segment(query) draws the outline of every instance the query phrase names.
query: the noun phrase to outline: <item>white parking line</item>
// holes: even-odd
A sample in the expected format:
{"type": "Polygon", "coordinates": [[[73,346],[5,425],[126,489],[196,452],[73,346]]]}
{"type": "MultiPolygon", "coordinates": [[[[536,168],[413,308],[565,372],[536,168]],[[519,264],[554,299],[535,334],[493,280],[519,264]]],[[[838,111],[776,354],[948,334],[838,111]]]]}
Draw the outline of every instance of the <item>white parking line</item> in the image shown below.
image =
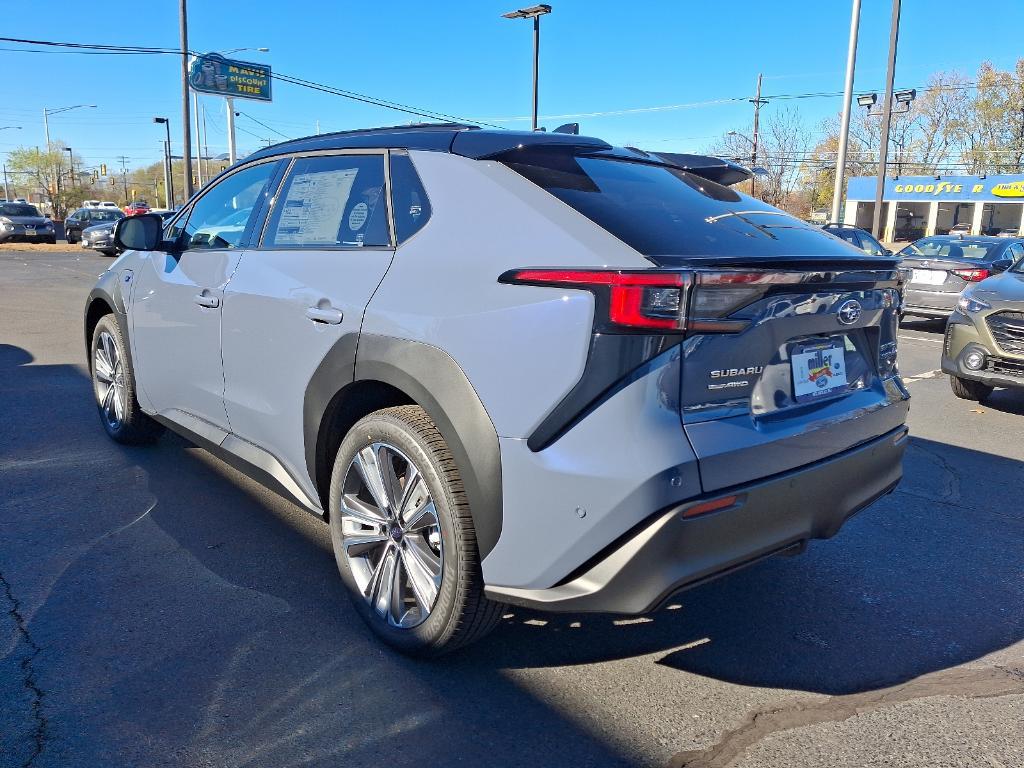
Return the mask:
{"type": "Polygon", "coordinates": [[[943,343],[943,338],[935,338],[912,336],[900,334],[898,338],[902,340],[917,341],[929,342],[932,343],[939,344],[943,343]]]}
{"type": "Polygon", "coordinates": [[[932,370],[912,376],[903,377],[902,381],[906,384],[913,383],[917,381],[934,378],[943,374],[941,370],[932,370]]]}

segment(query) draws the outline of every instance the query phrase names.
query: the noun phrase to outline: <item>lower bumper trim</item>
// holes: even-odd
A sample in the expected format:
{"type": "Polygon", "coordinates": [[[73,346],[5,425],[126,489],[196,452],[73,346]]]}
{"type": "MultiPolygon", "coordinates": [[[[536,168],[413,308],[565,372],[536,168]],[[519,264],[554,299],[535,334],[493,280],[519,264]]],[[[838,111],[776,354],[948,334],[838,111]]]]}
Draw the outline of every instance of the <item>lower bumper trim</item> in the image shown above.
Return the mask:
{"type": "Polygon", "coordinates": [[[683,516],[693,501],[663,511],[579,575],[552,588],[535,590],[488,585],[484,592],[495,601],[547,611],[641,614],[656,609],[678,591],[726,574],[764,558],[803,546],[809,539],[833,537],[847,519],[894,489],[902,478],[902,458],[907,443],[908,429],[902,427],[824,461],[741,487],[720,491],[715,497],[745,494],[745,503],[695,517],[683,516]]]}

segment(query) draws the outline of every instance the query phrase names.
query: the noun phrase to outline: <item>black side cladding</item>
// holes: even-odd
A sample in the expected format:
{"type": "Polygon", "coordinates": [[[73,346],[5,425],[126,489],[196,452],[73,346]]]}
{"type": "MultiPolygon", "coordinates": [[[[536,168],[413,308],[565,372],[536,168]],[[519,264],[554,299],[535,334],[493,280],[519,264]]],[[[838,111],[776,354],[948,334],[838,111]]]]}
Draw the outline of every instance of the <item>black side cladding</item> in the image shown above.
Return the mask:
{"type": "Polygon", "coordinates": [[[663,334],[643,335],[594,333],[587,360],[581,379],[543,420],[528,438],[527,445],[534,453],[548,447],[609,398],[647,372],[652,361],[679,345],[684,337],[678,334],[663,334]]]}

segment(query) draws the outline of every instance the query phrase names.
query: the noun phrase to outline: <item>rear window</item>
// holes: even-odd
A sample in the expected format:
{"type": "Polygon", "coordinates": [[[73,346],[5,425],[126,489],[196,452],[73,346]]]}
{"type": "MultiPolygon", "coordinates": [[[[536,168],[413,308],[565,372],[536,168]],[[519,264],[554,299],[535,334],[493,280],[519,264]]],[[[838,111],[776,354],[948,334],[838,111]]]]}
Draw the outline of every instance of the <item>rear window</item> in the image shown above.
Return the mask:
{"type": "Polygon", "coordinates": [[[908,245],[901,255],[916,257],[948,258],[957,259],[962,258],[967,259],[984,260],[989,258],[1000,245],[992,243],[924,239],[908,245]]]}
{"type": "Polygon", "coordinates": [[[727,256],[740,257],[831,256],[850,257],[850,249],[822,231],[760,201],[729,188],[675,168],[591,154],[584,155],[548,148],[514,150],[500,158],[507,166],[539,186],[645,256],[727,256]]]}

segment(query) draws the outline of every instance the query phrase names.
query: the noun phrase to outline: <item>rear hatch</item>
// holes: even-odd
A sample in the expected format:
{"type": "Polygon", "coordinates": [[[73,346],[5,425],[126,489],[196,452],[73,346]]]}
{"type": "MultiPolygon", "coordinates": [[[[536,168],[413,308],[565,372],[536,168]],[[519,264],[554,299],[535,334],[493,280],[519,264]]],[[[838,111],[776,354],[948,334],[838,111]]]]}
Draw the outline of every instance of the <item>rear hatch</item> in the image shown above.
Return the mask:
{"type": "Polygon", "coordinates": [[[753,266],[697,270],[687,322],[692,334],[683,342],[680,408],[684,429],[698,457],[703,488],[706,493],[783,472],[827,458],[899,427],[905,421],[907,395],[896,377],[896,319],[899,272],[891,264],[881,269],[877,259],[864,259],[861,264],[804,261],[786,268],[753,266]]]}
{"type": "Polygon", "coordinates": [[[654,357],[678,349],[680,425],[698,457],[703,490],[710,492],[814,463],[900,427],[905,422],[908,395],[896,375],[896,336],[900,281],[897,258],[867,257],[861,250],[758,200],[684,170],[651,163],[627,150],[524,148],[496,157],[645,256],[654,267],[650,272],[610,274],[607,265],[591,272],[535,270],[514,273],[509,281],[564,285],[572,282],[596,292],[598,312],[590,361],[577,390],[553,411],[558,423],[531,436],[531,449],[542,449],[593,403],[631,377],[654,357]],[[618,317],[606,315],[609,306],[636,310],[618,317]]]}

